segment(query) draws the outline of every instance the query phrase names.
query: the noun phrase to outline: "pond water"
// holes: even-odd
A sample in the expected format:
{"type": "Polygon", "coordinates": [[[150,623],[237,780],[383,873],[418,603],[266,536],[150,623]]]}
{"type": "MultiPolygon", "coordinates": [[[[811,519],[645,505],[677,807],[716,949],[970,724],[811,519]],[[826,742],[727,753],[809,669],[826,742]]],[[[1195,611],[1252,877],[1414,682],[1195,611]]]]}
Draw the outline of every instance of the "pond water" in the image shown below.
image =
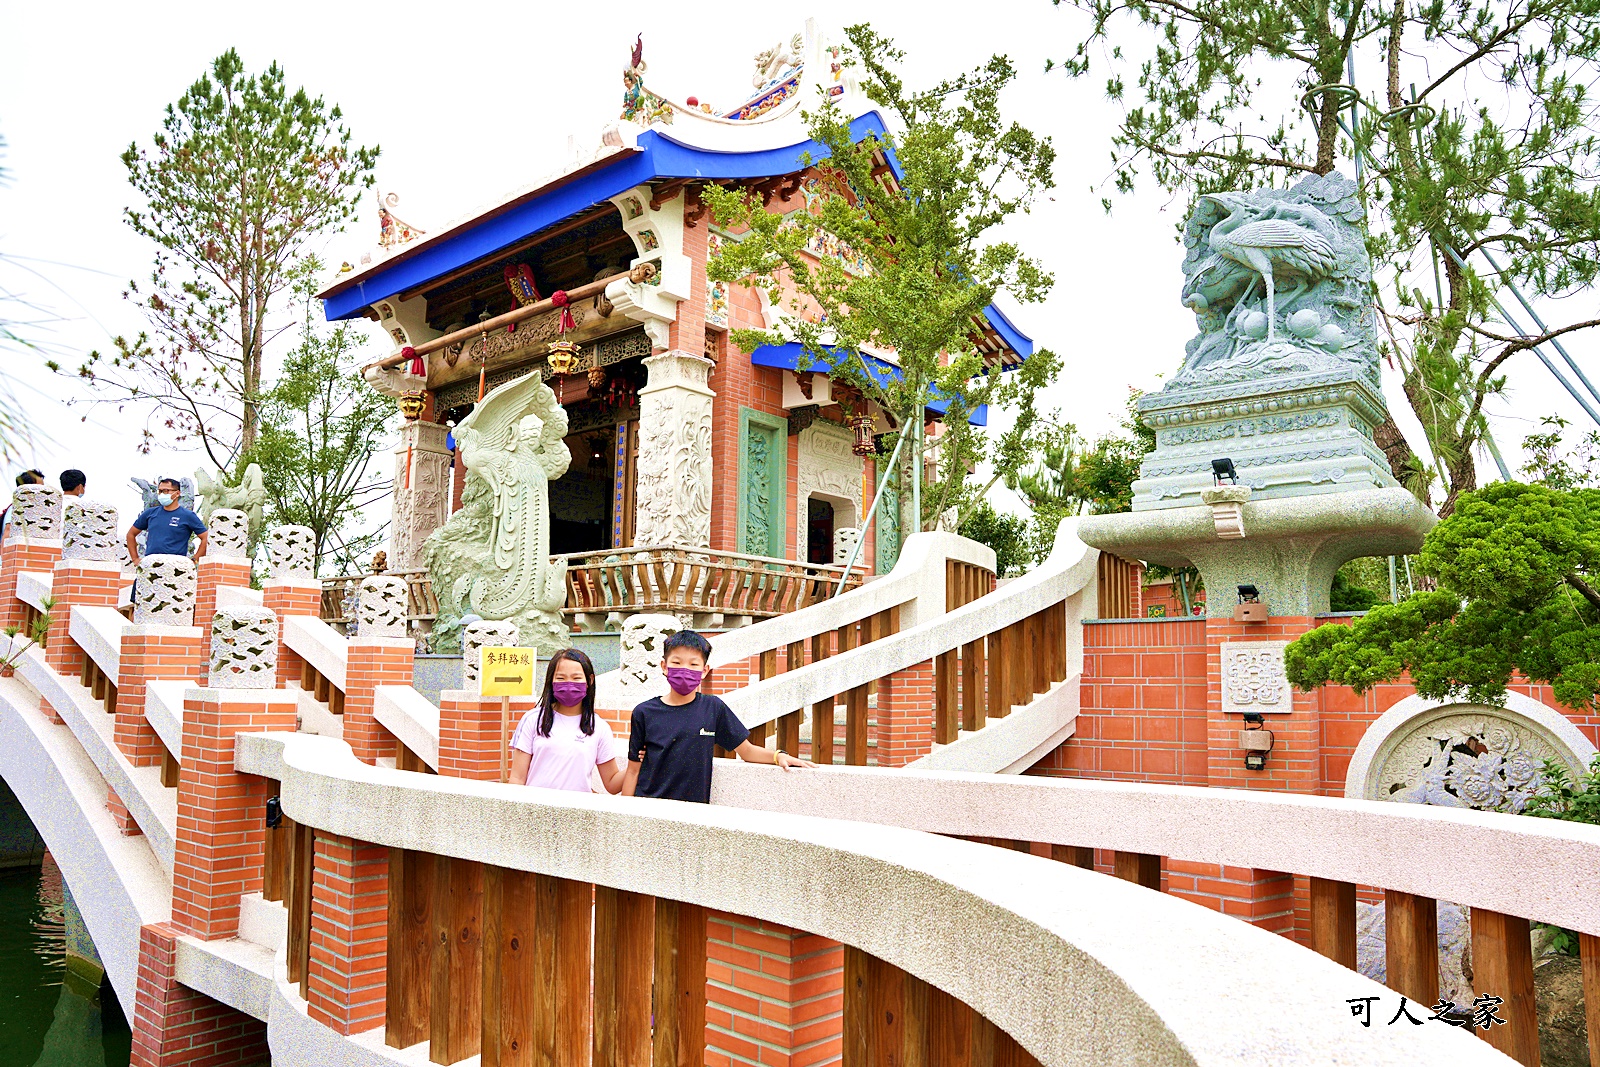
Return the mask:
{"type": "Polygon", "coordinates": [[[47,854],[43,865],[0,871],[0,1067],[128,1067],[131,1037],[128,1023],[108,981],[96,986],[66,966],[62,883],[59,871],[47,854]]]}

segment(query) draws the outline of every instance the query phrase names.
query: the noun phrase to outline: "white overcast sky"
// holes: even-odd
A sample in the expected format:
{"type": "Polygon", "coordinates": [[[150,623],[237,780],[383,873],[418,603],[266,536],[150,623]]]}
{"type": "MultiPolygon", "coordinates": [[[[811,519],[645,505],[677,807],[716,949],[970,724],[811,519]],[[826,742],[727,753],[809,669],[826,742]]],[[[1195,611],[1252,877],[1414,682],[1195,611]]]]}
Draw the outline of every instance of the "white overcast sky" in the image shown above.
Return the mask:
{"type": "MultiPolygon", "coordinates": [[[[1110,428],[1120,415],[1129,387],[1151,388],[1180,364],[1194,317],[1178,303],[1181,255],[1172,233],[1182,207],[1153,191],[1118,201],[1109,218],[1090,189],[1105,180],[1117,108],[1103,99],[1100,77],[1077,83],[1042,71],[1047,57],[1068,55],[1082,26],[1078,16],[1042,0],[992,0],[984,4],[869,2],[617,8],[584,3],[520,5],[457,0],[449,4],[10,4],[0,18],[7,59],[0,67],[0,123],[11,182],[0,190],[0,250],[43,272],[44,280],[7,265],[0,286],[50,305],[67,318],[50,340],[72,351],[106,346],[113,334],[138,332],[141,316],[119,297],[126,279],[147,276],[151,249],[121,222],[133,194],[118,157],[131,141],[147,142],[169,104],[227,47],[237,47],[251,71],[277,60],[294,83],[339,104],[359,141],[381,145],[378,185],[401,196],[397,214],[425,231],[558,166],[569,155],[569,137],[590,146],[619,111],[620,77],[636,33],[643,32],[651,88],[679,100],[693,94],[722,106],[748,94],[753,53],[800,30],[807,14],[829,27],[868,19],[908,50],[911,78],[929,80],[1007,52],[1023,74],[1004,103],[1009,115],[1054,138],[1058,149],[1057,188],[1009,233],[1056,275],[1049,302],[1015,309],[1017,325],[1064,357],[1065,371],[1048,402],[1090,435],[1110,428]]],[[[192,452],[139,456],[134,451],[138,421],[112,410],[65,406],[78,387],[43,371],[23,357],[5,369],[24,384],[18,395],[45,434],[23,459],[51,476],[72,465],[89,473],[91,495],[117,503],[126,523],[137,503],[128,476],[192,471],[199,458],[192,452]]],[[[1497,436],[1508,453],[1549,412],[1583,416],[1529,355],[1523,354],[1508,399],[1491,407],[1497,436]]],[[[376,242],[375,203],[369,196],[358,222],[326,248],[326,259],[354,261],[376,242]]],[[[1600,370],[1592,352],[1600,339],[1582,338],[1570,346],[1587,370],[1600,370]]]]}

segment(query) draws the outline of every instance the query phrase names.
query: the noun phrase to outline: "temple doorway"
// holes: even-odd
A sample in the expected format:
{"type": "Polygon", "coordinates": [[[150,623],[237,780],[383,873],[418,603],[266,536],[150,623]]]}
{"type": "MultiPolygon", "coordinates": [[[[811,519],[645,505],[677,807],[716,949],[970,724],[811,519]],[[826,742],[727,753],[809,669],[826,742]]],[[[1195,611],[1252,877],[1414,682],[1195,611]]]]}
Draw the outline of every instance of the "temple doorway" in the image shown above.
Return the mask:
{"type": "Polygon", "coordinates": [[[807,500],[808,513],[806,559],[811,564],[829,564],[833,562],[834,548],[834,526],[835,520],[833,503],[814,495],[807,500]]]}
{"type": "Polygon", "coordinates": [[[614,485],[612,454],[615,450],[614,431],[609,434],[598,430],[571,434],[564,440],[572,455],[572,462],[566,474],[548,485],[551,521],[550,550],[552,555],[602,550],[612,546],[611,510],[614,485]]]}

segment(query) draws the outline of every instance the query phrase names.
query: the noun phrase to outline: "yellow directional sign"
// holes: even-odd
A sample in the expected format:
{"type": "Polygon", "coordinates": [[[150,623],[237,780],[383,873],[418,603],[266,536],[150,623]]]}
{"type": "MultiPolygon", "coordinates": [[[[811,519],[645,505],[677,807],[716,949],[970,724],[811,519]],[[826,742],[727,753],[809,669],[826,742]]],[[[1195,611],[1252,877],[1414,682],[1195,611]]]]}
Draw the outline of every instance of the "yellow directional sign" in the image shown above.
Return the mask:
{"type": "Polygon", "coordinates": [[[481,650],[480,673],[481,694],[487,696],[531,696],[533,692],[535,667],[534,649],[519,647],[485,647],[481,650]]]}

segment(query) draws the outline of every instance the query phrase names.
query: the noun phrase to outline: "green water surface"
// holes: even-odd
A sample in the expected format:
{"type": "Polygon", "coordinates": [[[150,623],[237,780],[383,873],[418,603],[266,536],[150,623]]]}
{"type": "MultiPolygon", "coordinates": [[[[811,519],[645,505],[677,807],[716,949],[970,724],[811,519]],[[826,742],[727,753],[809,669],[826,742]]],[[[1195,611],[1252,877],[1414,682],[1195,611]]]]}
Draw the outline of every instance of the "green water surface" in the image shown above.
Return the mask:
{"type": "Polygon", "coordinates": [[[128,1024],[108,981],[97,987],[66,967],[62,899],[58,874],[48,860],[46,866],[0,871],[0,1067],[128,1067],[131,1037],[128,1024]]]}

